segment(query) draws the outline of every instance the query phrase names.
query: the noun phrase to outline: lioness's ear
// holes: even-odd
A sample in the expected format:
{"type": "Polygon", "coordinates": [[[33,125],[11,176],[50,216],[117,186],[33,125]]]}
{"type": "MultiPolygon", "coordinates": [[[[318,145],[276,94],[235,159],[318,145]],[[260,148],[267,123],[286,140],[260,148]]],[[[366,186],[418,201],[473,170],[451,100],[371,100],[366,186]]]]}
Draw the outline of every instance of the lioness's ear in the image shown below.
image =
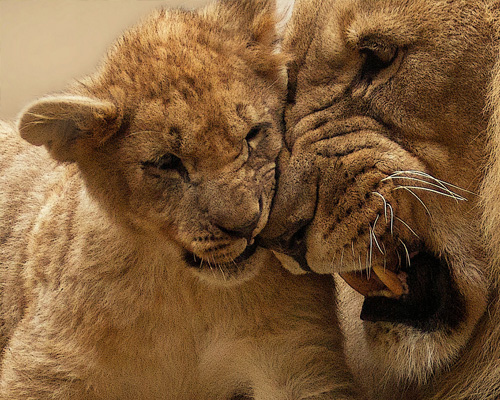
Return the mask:
{"type": "Polygon", "coordinates": [[[218,4],[219,9],[222,16],[225,20],[225,25],[241,33],[246,34],[250,43],[258,44],[266,46],[273,46],[276,38],[276,5],[275,0],[221,0],[218,4]]]}
{"type": "Polygon", "coordinates": [[[20,115],[18,128],[22,138],[35,145],[44,145],[49,151],[52,157],[60,161],[76,161],[78,156],[102,144],[120,128],[121,116],[116,106],[110,102],[93,99],[88,97],[67,95],[63,96],[46,97],[36,101],[27,107],[20,115]]]}

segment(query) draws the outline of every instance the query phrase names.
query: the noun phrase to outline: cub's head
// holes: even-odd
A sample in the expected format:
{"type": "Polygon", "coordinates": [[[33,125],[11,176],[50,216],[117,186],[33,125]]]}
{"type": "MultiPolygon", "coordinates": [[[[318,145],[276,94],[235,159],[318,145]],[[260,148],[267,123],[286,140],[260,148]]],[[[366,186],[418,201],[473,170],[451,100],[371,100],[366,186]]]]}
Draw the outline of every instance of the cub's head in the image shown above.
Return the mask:
{"type": "Polygon", "coordinates": [[[286,112],[286,146],[280,159],[280,178],[269,226],[264,233],[269,242],[288,256],[280,256],[289,269],[297,271],[304,269],[323,274],[338,273],[365,297],[361,315],[373,353],[383,374],[403,380],[423,381],[455,360],[470,338],[475,326],[486,310],[491,279],[480,237],[480,212],[478,193],[482,181],[488,125],[487,96],[497,43],[492,23],[495,17],[486,0],[447,1],[423,0],[396,1],[390,0],[301,0],[297,4],[285,44],[293,59],[288,68],[289,79],[286,112]]]}
{"type": "Polygon", "coordinates": [[[21,136],[32,144],[45,146],[55,160],[76,163],[90,192],[118,223],[136,233],[139,239],[174,245],[186,264],[202,275],[228,280],[244,276],[245,262],[255,251],[254,239],[267,222],[274,185],[275,159],[281,145],[280,125],[285,87],[281,57],[275,53],[274,4],[266,0],[232,1],[226,0],[196,12],[159,10],[119,39],[96,74],[79,82],[66,94],[44,98],[30,105],[21,116],[19,126],[21,136]]]}

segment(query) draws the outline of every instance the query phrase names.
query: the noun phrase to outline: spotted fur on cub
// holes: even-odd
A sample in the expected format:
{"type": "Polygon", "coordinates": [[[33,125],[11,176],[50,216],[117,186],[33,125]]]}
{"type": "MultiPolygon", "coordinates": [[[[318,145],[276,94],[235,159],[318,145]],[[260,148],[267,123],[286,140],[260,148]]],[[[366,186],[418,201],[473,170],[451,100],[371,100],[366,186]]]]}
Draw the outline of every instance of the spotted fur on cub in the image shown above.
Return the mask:
{"type": "Polygon", "coordinates": [[[275,158],[281,146],[281,117],[285,87],[282,57],[275,51],[274,4],[267,0],[224,1],[198,11],[166,10],[156,12],[120,38],[96,73],[74,85],[65,93],[45,97],[28,106],[21,115],[18,127],[23,140],[11,125],[0,124],[0,296],[0,399],[119,400],[330,399],[352,399],[356,395],[342,356],[342,340],[334,323],[333,284],[329,277],[292,277],[267,250],[256,248],[255,238],[267,221],[274,185],[275,158]]]}
{"type": "Polygon", "coordinates": [[[366,392],[372,399],[496,399],[500,397],[500,374],[498,294],[498,184],[498,161],[493,163],[488,179],[484,180],[490,148],[498,154],[497,131],[492,129],[492,146],[488,147],[488,126],[493,111],[487,106],[490,89],[494,87],[493,104],[498,105],[498,82],[491,79],[498,52],[498,2],[487,0],[412,0],[406,1],[384,0],[298,0],[284,46],[293,58],[289,65],[288,103],[286,109],[286,150],[281,159],[278,189],[266,236],[277,249],[289,254],[279,256],[295,273],[305,269],[321,274],[340,273],[361,295],[339,281],[349,364],[366,392]],[[482,192],[486,203],[486,224],[493,247],[485,246],[482,228],[482,192]]]}

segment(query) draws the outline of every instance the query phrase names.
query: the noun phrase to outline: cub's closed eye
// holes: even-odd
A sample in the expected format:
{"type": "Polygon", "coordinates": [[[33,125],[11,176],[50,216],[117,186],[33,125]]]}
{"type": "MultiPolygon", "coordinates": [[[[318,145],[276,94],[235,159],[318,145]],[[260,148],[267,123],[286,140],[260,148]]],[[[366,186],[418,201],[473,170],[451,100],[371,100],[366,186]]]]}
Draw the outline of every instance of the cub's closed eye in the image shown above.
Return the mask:
{"type": "Polygon", "coordinates": [[[154,162],[154,166],[159,169],[162,170],[175,170],[182,166],[182,162],[177,156],[170,154],[166,154],[161,157],[161,158],[154,162]]]}
{"type": "Polygon", "coordinates": [[[248,132],[245,138],[245,140],[249,143],[258,139],[260,133],[263,132],[271,127],[271,123],[259,123],[251,128],[248,132]]]}
{"type": "Polygon", "coordinates": [[[168,153],[155,160],[147,161],[142,163],[142,168],[147,172],[153,175],[158,177],[163,176],[163,173],[172,172],[176,172],[185,178],[188,174],[180,158],[172,154],[168,153]]]}

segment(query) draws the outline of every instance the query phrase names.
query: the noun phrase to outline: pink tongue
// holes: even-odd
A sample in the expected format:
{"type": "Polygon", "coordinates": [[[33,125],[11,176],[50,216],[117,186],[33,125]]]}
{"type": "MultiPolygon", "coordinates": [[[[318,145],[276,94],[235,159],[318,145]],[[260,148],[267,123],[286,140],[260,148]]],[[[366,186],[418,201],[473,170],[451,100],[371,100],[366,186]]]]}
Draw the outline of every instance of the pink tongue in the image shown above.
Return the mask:
{"type": "Polygon", "coordinates": [[[389,290],[398,299],[404,292],[403,285],[395,273],[383,267],[373,266],[369,277],[367,277],[365,272],[360,271],[345,273],[341,273],[340,276],[355,290],[365,297],[376,292],[379,292],[383,290],[389,290]]]}

